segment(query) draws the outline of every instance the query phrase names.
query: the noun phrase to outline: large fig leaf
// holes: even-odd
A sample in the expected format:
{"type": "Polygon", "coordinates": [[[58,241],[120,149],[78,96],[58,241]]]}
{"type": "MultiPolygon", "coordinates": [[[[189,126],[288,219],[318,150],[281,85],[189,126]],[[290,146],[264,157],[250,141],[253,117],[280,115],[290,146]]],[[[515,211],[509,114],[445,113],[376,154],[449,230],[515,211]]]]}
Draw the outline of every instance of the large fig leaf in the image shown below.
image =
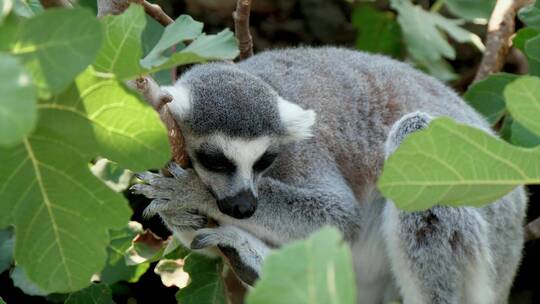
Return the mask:
{"type": "Polygon", "coordinates": [[[105,32],[105,40],[94,64],[97,71],[113,73],[120,79],[127,79],[136,76],[141,70],[139,62],[143,52],[142,48],[141,37],[146,24],[145,12],[141,6],[133,4],[119,16],[106,16],[100,21],[104,24],[105,32]]]}
{"type": "Polygon", "coordinates": [[[459,124],[448,118],[438,118],[431,122],[428,128],[409,135],[385,163],[383,172],[378,182],[378,187],[385,197],[392,199],[398,207],[407,210],[423,210],[438,204],[454,206],[481,206],[494,201],[521,184],[540,184],[540,150],[515,147],[474,127],[459,124]]]}
{"type": "MultiPolygon", "coordinates": [[[[48,10],[34,17],[27,20],[23,23],[17,36],[17,42],[11,52],[16,55],[24,62],[31,73],[40,91],[54,94],[60,92],[67,87],[74,77],[84,70],[87,66],[93,62],[98,51],[100,49],[103,35],[101,26],[97,19],[87,10],[79,8],[75,9],[60,9],[48,10]]],[[[42,96],[47,95],[43,92],[42,96]]]]}
{"type": "Polygon", "coordinates": [[[267,257],[263,266],[262,277],[248,295],[247,304],[279,304],[283,303],[312,304],[349,304],[356,303],[356,287],[350,250],[342,239],[338,230],[334,228],[325,227],[305,240],[299,241],[284,247],[272,253],[267,257]]]}
{"type": "Polygon", "coordinates": [[[37,92],[28,73],[24,67],[18,63],[16,59],[9,55],[5,54],[0,54],[0,90],[2,93],[0,96],[0,145],[12,145],[18,143],[34,128],[37,118],[36,102],[37,96],[37,92]]]}
{"type": "Polygon", "coordinates": [[[77,78],[76,84],[54,99],[42,101],[38,104],[39,118],[36,130],[16,146],[0,149],[0,209],[9,211],[0,213],[0,227],[13,224],[16,232],[15,259],[25,270],[29,278],[45,290],[51,292],[65,292],[77,290],[89,285],[91,276],[103,268],[107,256],[106,247],[109,242],[108,230],[123,228],[130,216],[130,210],[122,196],[111,190],[89,171],[88,162],[98,155],[114,160],[124,167],[139,170],[161,166],[169,158],[166,132],[154,110],[126,91],[122,85],[114,80],[97,78],[90,69],[77,78]]]}

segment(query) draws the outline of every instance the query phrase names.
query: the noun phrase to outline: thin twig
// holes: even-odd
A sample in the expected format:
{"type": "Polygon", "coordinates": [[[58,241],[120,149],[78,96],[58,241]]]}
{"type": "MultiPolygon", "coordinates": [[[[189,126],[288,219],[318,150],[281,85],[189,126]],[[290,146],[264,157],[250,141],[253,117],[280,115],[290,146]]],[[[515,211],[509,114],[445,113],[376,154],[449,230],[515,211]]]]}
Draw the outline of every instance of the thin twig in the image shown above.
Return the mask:
{"type": "Polygon", "coordinates": [[[146,13],[160,23],[161,25],[166,26],[174,22],[174,20],[165,13],[161,7],[157,4],[152,4],[145,0],[143,1],[137,0],[134,2],[136,2],[142,5],[146,13]]]}
{"type": "Polygon", "coordinates": [[[515,31],[515,18],[517,11],[526,5],[532,3],[532,0],[497,0],[495,7],[490,17],[488,25],[488,31],[486,39],[486,49],[473,83],[485,78],[491,74],[501,71],[506,59],[511,42],[511,37],[515,31]]]}
{"type": "Polygon", "coordinates": [[[239,43],[240,55],[240,59],[244,59],[249,57],[253,55],[253,44],[249,26],[250,11],[251,5],[251,0],[237,0],[236,10],[233,12],[233,16],[235,27],[235,34],[237,39],[239,43]]]}

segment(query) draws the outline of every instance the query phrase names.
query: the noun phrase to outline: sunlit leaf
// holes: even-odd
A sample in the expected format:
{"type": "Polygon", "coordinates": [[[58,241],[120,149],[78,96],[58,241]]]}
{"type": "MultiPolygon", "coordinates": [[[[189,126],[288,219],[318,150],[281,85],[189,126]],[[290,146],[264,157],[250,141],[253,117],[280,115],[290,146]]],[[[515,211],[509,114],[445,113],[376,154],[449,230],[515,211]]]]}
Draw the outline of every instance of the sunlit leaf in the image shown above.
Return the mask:
{"type": "Polygon", "coordinates": [[[77,78],[77,83],[56,98],[38,103],[39,117],[37,128],[21,144],[10,148],[0,148],[0,209],[10,211],[0,213],[0,227],[12,224],[16,227],[15,259],[25,270],[31,280],[47,291],[54,292],[74,291],[89,285],[91,276],[102,269],[106,261],[106,247],[109,242],[108,230],[122,228],[128,221],[130,210],[122,196],[111,190],[90,173],[88,161],[99,155],[113,160],[125,167],[139,171],[160,166],[168,160],[169,154],[166,132],[155,111],[136,97],[128,93],[121,84],[112,79],[100,79],[89,70],[77,78]]]}
{"type": "Polygon", "coordinates": [[[107,16],[101,19],[105,29],[105,38],[102,47],[97,56],[94,65],[97,71],[113,73],[120,79],[126,79],[133,78],[141,72],[139,62],[143,52],[142,47],[141,36],[146,24],[145,12],[141,6],[133,4],[120,15],[114,16],[107,16]]]}
{"type": "Polygon", "coordinates": [[[438,118],[431,122],[428,128],[409,135],[385,163],[383,172],[378,182],[378,187],[384,196],[393,200],[398,207],[407,210],[423,210],[438,204],[454,206],[481,206],[492,202],[506,194],[520,184],[540,184],[540,150],[525,149],[513,146],[474,127],[459,124],[448,118],[438,118]]]}
{"type": "Polygon", "coordinates": [[[32,82],[30,76],[22,65],[18,63],[14,57],[6,54],[0,54],[0,118],[0,145],[12,145],[18,143],[34,128],[37,118],[37,111],[36,107],[37,91],[32,82]]]}
{"type": "Polygon", "coordinates": [[[514,81],[507,86],[504,91],[504,95],[506,99],[507,106],[514,120],[518,122],[538,136],[540,136],[540,78],[529,76],[523,76],[514,81]]]}
{"type": "Polygon", "coordinates": [[[351,304],[356,303],[356,287],[353,270],[351,252],[347,245],[342,239],[338,230],[334,228],[325,227],[305,240],[299,241],[285,246],[271,253],[265,260],[262,272],[262,278],[255,284],[255,288],[248,293],[247,304],[260,304],[289,303],[304,304],[320,303],[351,304]]]}
{"type": "Polygon", "coordinates": [[[93,62],[100,47],[103,34],[101,25],[95,17],[88,11],[84,9],[55,9],[46,11],[24,22],[18,36],[18,42],[12,50],[26,65],[40,90],[57,93],[63,90],[73,79],[77,75],[93,62]]]}

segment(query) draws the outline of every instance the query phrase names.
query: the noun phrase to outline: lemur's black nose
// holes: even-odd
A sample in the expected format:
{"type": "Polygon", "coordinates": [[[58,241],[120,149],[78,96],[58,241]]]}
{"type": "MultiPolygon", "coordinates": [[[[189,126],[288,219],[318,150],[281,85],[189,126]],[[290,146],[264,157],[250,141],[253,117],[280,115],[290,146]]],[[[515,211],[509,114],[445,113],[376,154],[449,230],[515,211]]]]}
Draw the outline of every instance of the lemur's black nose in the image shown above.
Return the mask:
{"type": "Polygon", "coordinates": [[[256,209],[257,205],[257,199],[250,190],[243,190],[234,196],[228,197],[217,201],[218,207],[221,212],[235,218],[240,219],[244,219],[252,216],[256,209]]]}

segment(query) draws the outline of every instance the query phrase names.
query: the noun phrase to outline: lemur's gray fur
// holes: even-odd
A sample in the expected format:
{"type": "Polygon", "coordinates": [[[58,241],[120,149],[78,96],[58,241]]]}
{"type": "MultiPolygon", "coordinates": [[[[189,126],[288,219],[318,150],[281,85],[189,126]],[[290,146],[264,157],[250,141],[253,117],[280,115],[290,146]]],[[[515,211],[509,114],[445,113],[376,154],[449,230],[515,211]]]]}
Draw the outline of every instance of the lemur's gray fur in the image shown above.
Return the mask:
{"type": "Polygon", "coordinates": [[[408,134],[426,126],[432,117],[448,116],[460,122],[478,127],[493,135],[486,121],[453,92],[438,81],[404,64],[385,57],[337,48],[297,48],[264,52],[237,64],[215,63],[196,66],[182,76],[175,86],[166,88],[175,97],[170,107],[184,134],[194,169],[171,168],[174,179],[148,173],[141,176],[145,183],[134,186],[134,190],[156,200],[146,209],[149,215],[159,213],[174,234],[195,249],[218,245],[227,256],[239,277],[251,285],[260,275],[262,262],[272,248],[305,237],[325,224],[337,226],[351,245],[357,277],[359,303],[370,304],[400,298],[406,303],[505,303],[520,259],[523,241],[522,226],[527,200],[523,189],[519,187],[495,203],[482,208],[465,207],[461,208],[436,207],[423,212],[402,212],[378,193],[376,183],[386,156],[392,153],[408,134]],[[205,215],[214,218],[220,227],[200,229],[205,215]],[[258,159],[265,153],[267,160],[261,164],[258,159]],[[276,152],[278,158],[266,169],[276,152]]]}

